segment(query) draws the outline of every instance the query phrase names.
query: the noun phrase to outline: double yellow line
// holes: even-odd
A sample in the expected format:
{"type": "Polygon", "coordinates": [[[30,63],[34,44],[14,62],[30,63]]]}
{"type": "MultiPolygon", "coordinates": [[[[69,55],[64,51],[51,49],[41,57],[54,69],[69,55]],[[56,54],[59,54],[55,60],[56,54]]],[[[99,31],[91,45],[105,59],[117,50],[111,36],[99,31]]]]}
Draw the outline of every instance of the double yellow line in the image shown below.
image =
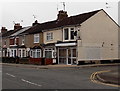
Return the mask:
{"type": "Polygon", "coordinates": [[[97,77],[95,76],[99,76],[97,74],[103,73],[106,72],[110,72],[112,70],[106,70],[104,71],[98,71],[91,74],[90,79],[93,83],[101,84],[111,86],[116,87],[120,87],[120,85],[111,84],[107,83],[102,83],[105,81],[104,79],[100,78],[98,79],[101,79],[103,82],[101,82],[95,79],[97,77]]]}

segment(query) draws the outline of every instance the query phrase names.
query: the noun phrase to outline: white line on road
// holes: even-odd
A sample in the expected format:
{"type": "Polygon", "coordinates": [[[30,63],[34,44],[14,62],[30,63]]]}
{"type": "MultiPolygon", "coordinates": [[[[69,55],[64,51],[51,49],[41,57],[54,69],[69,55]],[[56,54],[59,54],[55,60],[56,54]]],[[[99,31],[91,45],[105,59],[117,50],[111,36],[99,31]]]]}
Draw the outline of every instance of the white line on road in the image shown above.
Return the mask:
{"type": "Polygon", "coordinates": [[[22,79],[21,79],[22,81],[30,84],[38,86],[43,86],[35,83],[33,83],[32,82],[22,79]]]}
{"type": "Polygon", "coordinates": [[[8,75],[12,77],[16,77],[14,75],[7,73],[5,74],[8,75]]]}

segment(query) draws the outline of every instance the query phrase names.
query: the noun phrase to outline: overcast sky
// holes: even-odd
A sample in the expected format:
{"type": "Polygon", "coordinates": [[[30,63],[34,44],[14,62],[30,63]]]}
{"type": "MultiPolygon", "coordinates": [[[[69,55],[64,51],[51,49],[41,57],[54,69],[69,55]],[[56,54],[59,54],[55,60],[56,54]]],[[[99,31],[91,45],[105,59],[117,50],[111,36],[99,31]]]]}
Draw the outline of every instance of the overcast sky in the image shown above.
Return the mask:
{"type": "MultiPolygon", "coordinates": [[[[13,21],[16,23],[22,23],[20,24],[24,27],[27,26],[31,26],[35,19],[33,16],[34,14],[39,23],[40,23],[49,21],[57,19],[57,17],[58,11],[63,9],[63,5],[60,1],[54,2],[56,1],[51,2],[43,1],[45,2],[40,2],[33,0],[31,1],[33,2],[27,2],[23,1],[19,2],[14,1],[8,2],[2,2],[1,5],[1,16],[0,14],[1,19],[0,23],[0,27],[7,27],[8,30],[13,29],[14,24],[13,21]],[[57,12],[57,8],[58,6],[58,10],[57,12]]],[[[97,2],[94,1],[90,2],[90,0],[82,0],[75,2],[67,0],[65,3],[65,9],[67,12],[69,17],[70,16],[71,16],[79,14],[86,12],[89,12],[94,10],[103,9],[117,22],[118,22],[118,0],[113,0],[115,1],[107,0],[109,1],[104,0],[97,2]],[[106,2],[108,3],[106,6],[106,2]],[[85,1],[87,2],[84,2],[85,1]],[[106,8],[107,7],[109,8],[106,8]]]]}

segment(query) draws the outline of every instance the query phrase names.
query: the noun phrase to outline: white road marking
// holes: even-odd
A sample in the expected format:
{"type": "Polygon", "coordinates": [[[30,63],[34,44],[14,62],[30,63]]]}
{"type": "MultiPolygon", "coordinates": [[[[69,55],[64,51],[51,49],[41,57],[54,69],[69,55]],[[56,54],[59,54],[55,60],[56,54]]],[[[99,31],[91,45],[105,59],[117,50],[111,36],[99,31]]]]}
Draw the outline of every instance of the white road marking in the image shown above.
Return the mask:
{"type": "Polygon", "coordinates": [[[22,79],[21,79],[22,81],[30,84],[38,86],[43,86],[35,83],[33,83],[32,82],[22,79]]]}
{"type": "Polygon", "coordinates": [[[16,77],[14,75],[7,73],[5,74],[8,75],[12,77],[16,77]]]}

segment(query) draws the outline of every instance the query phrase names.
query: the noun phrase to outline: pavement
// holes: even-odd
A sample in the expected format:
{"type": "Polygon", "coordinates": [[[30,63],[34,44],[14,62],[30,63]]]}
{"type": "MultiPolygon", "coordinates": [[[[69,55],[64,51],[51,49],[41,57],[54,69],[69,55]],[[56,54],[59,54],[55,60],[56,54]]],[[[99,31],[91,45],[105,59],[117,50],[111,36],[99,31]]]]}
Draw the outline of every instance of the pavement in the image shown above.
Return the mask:
{"type": "Polygon", "coordinates": [[[101,82],[108,84],[112,84],[120,86],[120,82],[119,69],[118,71],[114,70],[108,70],[110,71],[102,72],[102,71],[97,73],[96,75],[96,79],[101,82]]]}
{"type": "Polygon", "coordinates": [[[21,64],[7,63],[0,63],[1,64],[11,66],[21,67],[32,68],[38,68],[42,69],[55,68],[75,68],[73,67],[78,68],[84,68],[88,67],[86,68],[91,67],[100,67],[103,66],[101,67],[106,66],[115,66],[113,65],[119,66],[120,64],[120,63],[104,64],[94,64],[80,65],[66,65],[62,64],[48,65],[39,65],[25,64],[21,64]]]}

